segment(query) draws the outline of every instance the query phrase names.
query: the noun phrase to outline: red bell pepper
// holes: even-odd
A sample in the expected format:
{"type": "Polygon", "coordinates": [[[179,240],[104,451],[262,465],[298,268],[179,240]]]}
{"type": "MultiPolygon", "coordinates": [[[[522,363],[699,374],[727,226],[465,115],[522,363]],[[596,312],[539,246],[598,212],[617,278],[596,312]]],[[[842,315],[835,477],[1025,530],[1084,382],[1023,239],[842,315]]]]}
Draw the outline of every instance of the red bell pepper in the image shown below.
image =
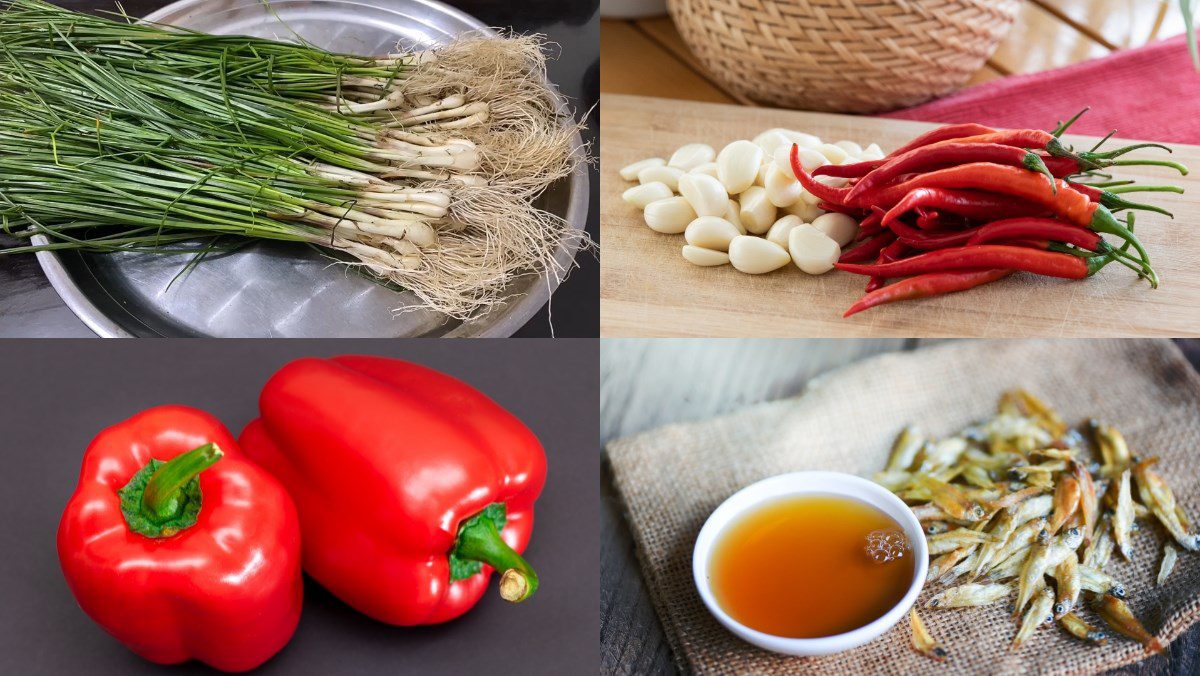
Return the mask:
{"type": "Polygon", "coordinates": [[[240,439],[249,457],[279,477],[296,501],[301,520],[304,568],[311,576],[349,605],[380,621],[403,626],[446,622],[467,612],[484,595],[492,569],[501,570],[500,596],[516,603],[529,597],[539,585],[536,573],[520,555],[532,534],[534,502],[545,482],[546,460],[540,443],[524,424],[477,390],[453,378],[419,365],[379,357],[349,356],[330,359],[302,359],[286,365],[267,382],[260,399],[261,417],[248,426],[240,439]]]}
{"type": "Polygon", "coordinates": [[[243,457],[233,437],[218,420],[200,410],[177,406],[162,406],[144,412],[101,432],[85,452],[79,483],[64,512],[58,532],[58,551],[65,578],[82,609],[108,632],[143,658],[162,664],[180,663],[194,658],[223,671],[248,671],[278,653],[294,633],[301,612],[302,594],[299,523],[294,505],[278,481],[243,457]]]}

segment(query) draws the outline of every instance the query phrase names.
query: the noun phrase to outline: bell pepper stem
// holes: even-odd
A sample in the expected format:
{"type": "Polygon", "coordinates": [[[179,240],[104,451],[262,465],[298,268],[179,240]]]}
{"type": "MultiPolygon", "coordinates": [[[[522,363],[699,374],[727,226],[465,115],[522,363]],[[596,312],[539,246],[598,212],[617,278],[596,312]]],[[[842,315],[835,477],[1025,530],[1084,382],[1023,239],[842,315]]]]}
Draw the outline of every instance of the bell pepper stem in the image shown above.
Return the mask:
{"type": "Polygon", "coordinates": [[[152,459],[136,473],[119,492],[121,510],[131,531],[150,538],[170,537],[194,525],[201,509],[202,497],[198,479],[199,474],[210,467],[223,457],[223,453],[215,444],[209,443],[179,455],[167,462],[152,459]]]}
{"type": "Polygon", "coordinates": [[[158,468],[147,483],[142,498],[142,506],[149,517],[161,520],[174,516],[180,508],[181,494],[183,487],[194,478],[221,459],[223,453],[215,443],[209,443],[179,455],[158,468]]]}
{"type": "Polygon", "coordinates": [[[489,519],[475,519],[460,530],[454,552],[460,557],[484,563],[501,572],[500,591],[502,598],[513,603],[518,603],[532,596],[539,586],[538,576],[531,566],[503,540],[493,521],[489,519]]]}

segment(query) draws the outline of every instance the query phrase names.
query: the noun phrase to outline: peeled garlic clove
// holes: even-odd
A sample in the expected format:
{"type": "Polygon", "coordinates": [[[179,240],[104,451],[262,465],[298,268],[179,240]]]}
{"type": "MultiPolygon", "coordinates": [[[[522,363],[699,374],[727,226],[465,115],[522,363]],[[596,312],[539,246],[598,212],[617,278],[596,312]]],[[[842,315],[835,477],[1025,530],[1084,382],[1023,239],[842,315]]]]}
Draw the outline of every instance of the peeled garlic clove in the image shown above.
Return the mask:
{"type": "Polygon", "coordinates": [[[761,133],[754,138],[752,142],[759,146],[768,155],[772,155],[778,147],[783,146],[789,147],[795,142],[786,135],[785,130],[777,129],[771,129],[761,133]]]}
{"type": "Polygon", "coordinates": [[[826,213],[817,206],[815,202],[811,204],[805,200],[805,195],[812,196],[805,191],[802,195],[800,200],[792,205],[783,209],[785,213],[798,216],[803,222],[810,223],[820,216],[826,213]]]}
{"type": "MultiPolygon", "coordinates": [[[[824,166],[830,163],[825,156],[816,150],[808,148],[800,148],[798,154],[801,165],[804,170],[810,174],[819,167],[824,166]]],[[[792,167],[790,159],[790,148],[785,152],[776,151],[775,162],[777,167],[789,175],[795,176],[792,167]]]]}
{"type": "Polygon", "coordinates": [[[877,143],[872,143],[865,148],[862,154],[863,160],[873,160],[884,159],[885,154],[877,143]]]}
{"type": "Polygon", "coordinates": [[[854,239],[858,232],[858,222],[853,218],[845,214],[833,212],[818,216],[811,222],[812,226],[819,230],[835,241],[839,247],[844,247],[854,239]]]}
{"type": "Polygon", "coordinates": [[[645,209],[648,204],[652,202],[672,197],[674,193],[668,186],[660,182],[650,182],[652,183],[641,184],[630,188],[623,192],[622,197],[623,200],[641,209],[645,209]]]}
{"type": "Polygon", "coordinates": [[[769,201],[777,207],[787,207],[799,201],[804,190],[802,185],[792,176],[790,171],[783,173],[774,163],[763,165],[768,168],[764,186],[769,201]]]}
{"type": "Polygon", "coordinates": [[[718,172],[718,177],[730,194],[739,194],[752,186],[758,174],[764,154],[760,147],[749,141],[741,140],[732,143],[723,148],[717,158],[718,172]]]}
{"type": "Polygon", "coordinates": [[[762,238],[747,235],[734,238],[730,244],[729,251],[730,262],[737,270],[749,274],[762,274],[781,268],[789,262],[790,258],[788,252],[774,243],[762,238]]]}
{"type": "Polygon", "coordinates": [[[740,221],[749,233],[758,234],[765,233],[776,220],[777,209],[767,198],[765,188],[754,186],[744,191],[739,197],[740,215],[740,221]]]}
{"type": "Polygon", "coordinates": [[[619,173],[623,179],[630,181],[637,180],[639,173],[646,168],[663,166],[667,163],[661,158],[651,158],[635,162],[620,169],[619,173]]]}
{"type": "Polygon", "coordinates": [[[852,158],[857,158],[862,154],[863,150],[857,143],[846,140],[834,142],[833,144],[842,149],[848,155],[852,158]]]}
{"type": "Polygon", "coordinates": [[[784,132],[792,142],[799,145],[803,148],[816,148],[820,146],[822,142],[820,138],[814,135],[792,130],[783,130],[784,132]]]}
{"type": "Polygon", "coordinates": [[[737,201],[729,198],[728,208],[723,217],[733,224],[738,229],[740,234],[747,234],[747,231],[741,222],[740,215],[740,207],[737,201]]]}
{"type": "Polygon", "coordinates": [[[678,187],[679,192],[689,203],[699,216],[722,216],[726,210],[729,197],[720,181],[710,176],[703,174],[690,174],[685,174],[679,178],[678,187]]]}
{"type": "Polygon", "coordinates": [[[683,171],[677,168],[664,166],[654,166],[643,169],[639,172],[637,176],[639,182],[643,184],[654,182],[659,182],[663,183],[673,191],[678,191],[678,182],[680,177],[684,175],[683,171]]]}
{"type": "Polygon", "coordinates": [[[836,165],[840,165],[848,158],[848,154],[840,147],[836,145],[827,143],[823,143],[817,149],[829,162],[836,165]]]}
{"type": "Polygon", "coordinates": [[[771,227],[766,235],[766,239],[786,250],[789,245],[789,235],[791,230],[804,223],[796,215],[786,215],[775,222],[771,227]]]}
{"type": "Polygon", "coordinates": [[[689,170],[688,173],[695,174],[705,174],[717,179],[717,166],[715,162],[708,162],[697,166],[689,170]]]}
{"type": "Polygon", "coordinates": [[[685,145],[676,150],[667,163],[668,166],[678,168],[686,172],[699,165],[712,161],[715,156],[714,148],[705,144],[694,143],[685,145]]]}
{"type": "Polygon", "coordinates": [[[645,208],[644,218],[648,226],[655,231],[666,234],[676,234],[683,233],[690,222],[696,219],[696,214],[686,199],[676,196],[649,203],[645,208]]]}
{"type": "Polygon", "coordinates": [[[728,250],[731,241],[742,234],[734,225],[725,219],[712,216],[702,216],[689,223],[685,231],[685,238],[688,244],[699,247],[723,252],[728,250]]]}
{"type": "Polygon", "coordinates": [[[840,248],[836,242],[825,234],[810,224],[802,224],[792,229],[789,234],[789,244],[788,249],[793,260],[799,269],[809,274],[822,274],[832,269],[840,256],[840,248]]]}
{"type": "Polygon", "coordinates": [[[754,182],[755,186],[765,187],[766,182],[766,178],[770,169],[774,167],[773,162],[766,162],[760,166],[754,182]]]}
{"type": "Polygon", "coordinates": [[[728,264],[730,260],[729,254],[722,251],[716,251],[692,245],[685,245],[682,249],[682,254],[685,260],[695,265],[708,267],[728,264]]]}

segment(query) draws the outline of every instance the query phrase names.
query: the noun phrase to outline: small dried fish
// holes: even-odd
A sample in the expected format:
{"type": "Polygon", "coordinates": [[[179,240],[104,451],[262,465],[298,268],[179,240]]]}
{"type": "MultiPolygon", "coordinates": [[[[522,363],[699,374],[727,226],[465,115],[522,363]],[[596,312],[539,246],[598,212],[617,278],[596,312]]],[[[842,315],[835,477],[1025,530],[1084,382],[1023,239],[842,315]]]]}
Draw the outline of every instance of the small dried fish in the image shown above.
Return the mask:
{"type": "Polygon", "coordinates": [[[946,553],[967,545],[976,544],[992,541],[994,537],[987,533],[964,528],[960,528],[928,537],[928,550],[931,555],[938,555],[946,553]]]}
{"type": "Polygon", "coordinates": [[[926,607],[940,609],[989,605],[1007,597],[1013,589],[1008,585],[1002,584],[979,584],[969,583],[953,587],[947,588],[936,594],[927,602],[926,607]]]}
{"type": "Polygon", "coordinates": [[[925,456],[918,471],[927,472],[939,468],[946,468],[955,464],[968,448],[968,444],[966,440],[960,437],[953,437],[930,443],[925,447],[925,456]]]}
{"type": "Polygon", "coordinates": [[[1180,511],[1172,491],[1157,473],[1148,468],[1159,460],[1156,456],[1135,464],[1132,469],[1133,475],[1137,482],[1140,497],[1151,512],[1181,546],[1190,551],[1200,551],[1200,536],[1188,532],[1179,515],[1180,511]]]}
{"type": "Polygon", "coordinates": [[[948,658],[948,653],[943,646],[930,635],[914,606],[910,611],[911,644],[917,652],[939,662],[943,662],[948,658]]]}
{"type": "Polygon", "coordinates": [[[926,438],[918,428],[910,426],[901,431],[894,442],[885,471],[890,472],[907,472],[913,465],[917,455],[926,442],[926,438]]]}
{"type": "Polygon", "coordinates": [[[947,532],[951,529],[951,524],[945,521],[931,521],[923,523],[924,531],[927,535],[935,535],[947,532]]]}
{"type": "Polygon", "coordinates": [[[1067,426],[1056,412],[1033,394],[1023,389],[1019,389],[1015,393],[1024,411],[1031,417],[1035,418],[1042,427],[1054,438],[1060,438],[1067,432],[1067,426]]]}
{"type": "Polygon", "coordinates": [[[1060,619],[1076,606],[1081,588],[1081,577],[1078,565],[1078,558],[1074,551],[1069,551],[1067,556],[1056,566],[1054,573],[1057,588],[1056,599],[1053,609],[1055,619],[1060,619]]]}
{"type": "Polygon", "coordinates": [[[1032,599],[1035,590],[1034,585],[1043,578],[1046,572],[1050,567],[1049,560],[1051,552],[1051,545],[1038,543],[1034,545],[1032,550],[1022,567],[1018,580],[1018,593],[1014,611],[1014,615],[1019,615],[1024,609],[1027,603],[1032,599]]]}
{"type": "Polygon", "coordinates": [[[1048,522],[1047,529],[1051,535],[1056,534],[1058,530],[1078,509],[1080,496],[1080,488],[1078,480],[1071,474],[1063,473],[1058,478],[1053,499],[1054,507],[1052,515],[1048,522]]]}
{"type": "Polygon", "coordinates": [[[1094,419],[1088,421],[1088,427],[1100,452],[1102,460],[1100,471],[1103,476],[1110,477],[1118,477],[1132,462],[1132,456],[1123,435],[1112,427],[1100,423],[1094,419]]]}
{"type": "Polygon", "coordinates": [[[1098,523],[1095,535],[1085,550],[1082,563],[1098,569],[1104,568],[1111,556],[1114,544],[1111,534],[1111,517],[1106,513],[1098,523]]]}
{"type": "Polygon", "coordinates": [[[1097,523],[1098,513],[1098,502],[1095,485],[1091,475],[1084,465],[1078,462],[1071,462],[1071,469],[1079,486],[1079,513],[1082,519],[1084,528],[1084,540],[1089,543],[1092,541],[1097,523]]]}
{"type": "MultiPolygon", "coordinates": [[[[1003,495],[988,503],[988,507],[992,512],[996,512],[1002,509],[1009,509],[1018,504],[1022,506],[1029,503],[1032,499],[1044,492],[1042,488],[1035,486],[1032,486],[1013,491],[1003,495]]],[[[1045,496],[1048,504],[1052,505],[1052,500],[1049,496],[1045,496]]],[[[1040,503],[1036,503],[1031,509],[1040,509],[1040,503]]],[[[1048,514],[1049,508],[1046,509],[1048,514]]]]}
{"type": "Polygon", "coordinates": [[[1047,623],[1053,622],[1052,607],[1054,600],[1053,593],[1048,589],[1043,588],[1024,615],[1017,634],[1011,646],[1011,650],[1017,650],[1033,633],[1039,627],[1047,623]]]}
{"type": "Polygon", "coordinates": [[[972,544],[952,551],[939,556],[930,562],[927,577],[927,582],[934,582],[947,573],[975,550],[978,545],[972,544]]]}
{"type": "Polygon", "coordinates": [[[1161,651],[1163,647],[1157,638],[1150,634],[1137,619],[1124,601],[1108,594],[1095,597],[1092,606],[1104,621],[1115,631],[1125,636],[1141,643],[1147,652],[1155,653],[1161,651]]]}
{"type": "Polygon", "coordinates": [[[929,490],[932,502],[953,518],[975,522],[983,519],[986,515],[983,507],[972,501],[964,494],[963,490],[948,483],[924,476],[917,476],[915,480],[919,485],[929,490]]]}
{"type": "MultiPolygon", "coordinates": [[[[994,558],[995,563],[990,570],[1002,569],[1008,566],[1014,566],[1018,569],[1027,556],[1030,545],[1035,542],[1037,537],[1044,528],[1044,518],[1039,517],[1023,525],[1015,531],[994,558]]],[[[986,568],[983,572],[990,572],[986,568]]]]}
{"type": "Polygon", "coordinates": [[[1120,475],[1117,501],[1115,511],[1113,515],[1113,535],[1117,546],[1117,550],[1126,561],[1131,560],[1130,549],[1130,534],[1134,520],[1133,505],[1130,487],[1131,473],[1129,469],[1124,469],[1120,475]]]}
{"type": "Polygon", "coordinates": [[[1078,568],[1081,588],[1099,594],[1108,594],[1122,599],[1126,597],[1126,591],[1123,585],[1110,575],[1093,567],[1081,564],[1078,568]]]}
{"type": "Polygon", "coordinates": [[[1177,558],[1177,550],[1167,542],[1164,546],[1163,557],[1158,575],[1156,584],[1159,586],[1163,585],[1173,569],[1177,558]]]}
{"type": "Polygon", "coordinates": [[[1070,633],[1080,639],[1096,645],[1105,645],[1107,642],[1107,633],[1092,626],[1073,612],[1070,612],[1058,618],[1059,624],[1070,633]]]}
{"type": "Polygon", "coordinates": [[[1017,506],[1013,516],[1014,522],[1018,525],[1024,524],[1032,519],[1048,516],[1053,508],[1053,498],[1049,495],[1038,495],[1022,502],[1017,506]]]}

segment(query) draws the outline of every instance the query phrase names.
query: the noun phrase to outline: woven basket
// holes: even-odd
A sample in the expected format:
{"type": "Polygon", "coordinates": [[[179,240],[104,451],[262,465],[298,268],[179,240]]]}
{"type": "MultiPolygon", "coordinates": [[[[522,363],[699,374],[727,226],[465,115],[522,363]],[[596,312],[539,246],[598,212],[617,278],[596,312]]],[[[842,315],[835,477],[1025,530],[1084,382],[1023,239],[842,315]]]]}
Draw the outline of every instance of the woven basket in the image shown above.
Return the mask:
{"type": "Polygon", "coordinates": [[[1013,24],[1021,0],[669,0],[669,11],[689,48],[717,80],[730,90],[756,101],[811,110],[869,113],[913,105],[958,90],[984,63],[1013,24]]]}

